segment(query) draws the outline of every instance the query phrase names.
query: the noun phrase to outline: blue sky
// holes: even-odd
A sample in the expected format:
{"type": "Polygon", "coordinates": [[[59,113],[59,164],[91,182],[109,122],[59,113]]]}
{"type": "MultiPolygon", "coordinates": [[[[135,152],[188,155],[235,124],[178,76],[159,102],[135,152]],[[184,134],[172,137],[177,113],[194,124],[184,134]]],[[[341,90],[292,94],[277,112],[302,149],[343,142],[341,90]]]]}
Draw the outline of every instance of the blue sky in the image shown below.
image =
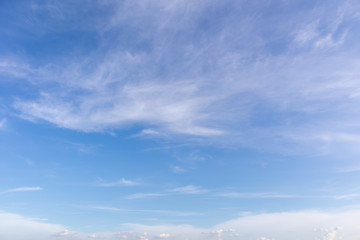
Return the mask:
{"type": "Polygon", "coordinates": [[[357,239],[360,234],[356,221],[360,216],[360,161],[360,114],[359,109],[360,99],[359,70],[360,4],[356,1],[296,1],[279,0],[249,1],[160,0],[154,1],[9,1],[0,1],[0,239],[107,239],[231,239],[254,240],[316,239],[320,240],[357,239]]]}

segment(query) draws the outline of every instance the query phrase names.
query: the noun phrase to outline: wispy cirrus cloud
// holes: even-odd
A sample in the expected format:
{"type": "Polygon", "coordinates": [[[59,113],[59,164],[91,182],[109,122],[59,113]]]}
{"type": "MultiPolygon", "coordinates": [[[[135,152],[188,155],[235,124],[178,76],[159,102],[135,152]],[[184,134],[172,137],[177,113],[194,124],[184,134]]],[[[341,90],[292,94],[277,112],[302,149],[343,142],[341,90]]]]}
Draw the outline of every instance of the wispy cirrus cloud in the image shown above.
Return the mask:
{"type": "Polygon", "coordinates": [[[4,128],[6,122],[6,118],[2,118],[0,121],[0,129],[4,128]]]}
{"type": "Polygon", "coordinates": [[[316,195],[309,195],[289,194],[285,193],[267,192],[219,192],[214,194],[219,197],[232,198],[241,198],[245,199],[249,198],[258,199],[270,199],[272,198],[287,199],[291,198],[296,199],[327,199],[344,200],[356,198],[360,196],[360,194],[356,192],[344,194],[326,195],[320,195],[322,194],[316,195]]]}
{"type": "Polygon", "coordinates": [[[209,192],[209,190],[205,189],[202,188],[197,186],[192,185],[188,185],[186,186],[180,187],[167,190],[167,191],[171,193],[182,194],[204,194],[209,192]]]}
{"type": "Polygon", "coordinates": [[[40,187],[20,187],[18,188],[14,188],[3,191],[3,193],[21,192],[37,191],[40,191],[44,189],[40,187]]]}
{"type": "Polygon", "coordinates": [[[186,185],[186,186],[169,189],[167,189],[162,191],[149,193],[140,193],[132,194],[127,196],[126,199],[132,200],[133,199],[151,198],[158,197],[164,197],[174,195],[190,195],[205,194],[210,192],[209,190],[202,188],[198,186],[190,185],[186,185]]]}
{"type": "Polygon", "coordinates": [[[87,207],[83,207],[85,208],[95,210],[109,211],[118,212],[137,212],[155,214],[169,215],[176,216],[184,216],[182,217],[189,216],[197,216],[202,215],[202,213],[196,212],[190,212],[174,211],[168,210],[148,209],[128,209],[112,207],[104,206],[91,206],[87,207]]]}
{"type": "Polygon", "coordinates": [[[256,198],[260,199],[265,198],[301,198],[301,196],[289,194],[275,193],[268,192],[248,193],[230,192],[226,192],[224,193],[218,193],[215,195],[220,197],[239,198],[256,198]]]}
{"type": "Polygon", "coordinates": [[[174,173],[179,173],[177,174],[182,173],[186,172],[186,169],[183,168],[179,166],[172,166],[171,168],[174,173]]]}
{"type": "Polygon", "coordinates": [[[100,178],[96,186],[104,187],[108,187],[125,186],[135,186],[142,185],[138,182],[130,180],[125,180],[127,179],[123,178],[117,181],[111,182],[105,182],[100,178]]]}
{"type": "Polygon", "coordinates": [[[137,194],[132,194],[127,196],[126,199],[131,200],[135,199],[152,198],[167,196],[167,194],[165,193],[135,193],[137,194]]]}
{"type": "MultiPolygon", "coordinates": [[[[54,61],[45,65],[24,63],[10,59],[2,60],[2,73],[27,80],[39,90],[38,96],[31,98],[17,98],[13,105],[21,117],[33,120],[45,120],[63,128],[89,132],[113,131],[134,124],[144,125],[139,135],[162,137],[190,136],[204,138],[211,142],[226,145],[244,146],[256,148],[259,144],[264,149],[281,152],[300,152],[302,148],[318,151],[327,143],[321,138],[313,139],[311,144],[293,137],[298,134],[311,139],[309,135],[332,131],[347,133],[354,132],[354,127],[350,127],[358,117],[356,110],[359,90],[357,86],[359,64],[353,49],[357,47],[353,40],[356,33],[351,31],[356,21],[356,10],[360,7],[354,2],[341,4],[333,2],[331,8],[324,4],[319,4],[313,9],[304,8],[299,12],[291,12],[273,17],[274,25],[264,24],[268,16],[264,6],[256,4],[247,6],[263,13],[256,17],[241,7],[246,3],[234,4],[230,11],[222,15],[216,11],[212,12],[214,19],[220,19],[215,24],[203,25],[207,10],[215,5],[217,9],[229,9],[220,1],[193,4],[181,1],[175,4],[162,2],[157,4],[153,3],[126,2],[120,3],[111,1],[96,6],[105,10],[111,6],[111,15],[92,25],[93,34],[102,37],[98,45],[73,61],[70,49],[64,57],[67,61],[54,61]],[[128,33],[132,36],[132,43],[126,42],[122,37],[128,33]],[[106,35],[110,33],[122,39],[115,42],[106,35]],[[354,120],[344,123],[344,117],[354,120]],[[334,52],[328,57],[328,51],[334,52]]],[[[56,9],[66,15],[68,10],[59,3],[56,9]]],[[[287,9],[288,5],[280,4],[272,6],[281,9],[287,9]]]]}

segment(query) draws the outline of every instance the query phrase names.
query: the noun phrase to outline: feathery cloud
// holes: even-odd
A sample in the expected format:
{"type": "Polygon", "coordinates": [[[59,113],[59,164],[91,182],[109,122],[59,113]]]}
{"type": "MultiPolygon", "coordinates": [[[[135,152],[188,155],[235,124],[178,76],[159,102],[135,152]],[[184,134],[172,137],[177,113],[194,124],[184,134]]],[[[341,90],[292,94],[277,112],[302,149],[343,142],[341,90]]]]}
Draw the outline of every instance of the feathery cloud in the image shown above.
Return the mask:
{"type": "Polygon", "coordinates": [[[162,193],[135,193],[137,194],[132,194],[127,196],[126,199],[130,200],[137,199],[150,198],[166,196],[168,194],[162,193]]]}
{"type": "Polygon", "coordinates": [[[21,187],[17,188],[9,189],[3,192],[4,193],[19,192],[37,191],[44,190],[40,187],[21,187]]]}
{"type": "Polygon", "coordinates": [[[204,194],[210,191],[200,188],[201,187],[190,185],[188,185],[186,186],[170,189],[169,188],[168,192],[179,194],[204,194]]]}
{"type": "Polygon", "coordinates": [[[101,178],[97,184],[97,186],[105,187],[109,187],[124,186],[136,186],[141,184],[135,181],[129,180],[124,179],[126,178],[122,178],[121,180],[113,182],[103,182],[103,181],[101,178]]]}

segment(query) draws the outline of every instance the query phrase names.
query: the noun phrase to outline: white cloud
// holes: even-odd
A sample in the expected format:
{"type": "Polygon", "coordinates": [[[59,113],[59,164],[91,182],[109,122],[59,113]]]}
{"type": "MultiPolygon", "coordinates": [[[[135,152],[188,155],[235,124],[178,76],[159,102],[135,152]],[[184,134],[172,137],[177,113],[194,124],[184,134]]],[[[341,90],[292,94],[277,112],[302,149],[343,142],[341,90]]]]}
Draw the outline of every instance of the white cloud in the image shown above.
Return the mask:
{"type": "Polygon", "coordinates": [[[9,189],[3,192],[4,193],[19,192],[37,191],[44,190],[40,187],[21,187],[17,188],[9,189]]]}
{"type": "Polygon", "coordinates": [[[56,233],[64,231],[65,228],[61,225],[38,222],[28,218],[15,214],[3,212],[0,212],[0,239],[25,240],[31,240],[35,239],[42,240],[46,240],[53,239],[51,236],[56,233]]]}
{"type": "Polygon", "coordinates": [[[29,67],[28,64],[21,62],[16,61],[18,60],[8,59],[0,59],[0,74],[18,78],[30,77],[28,76],[32,75],[34,70],[29,67]]]}
{"type": "Polygon", "coordinates": [[[352,9],[351,4],[346,3],[331,9],[332,13],[331,19],[324,11],[327,11],[321,8],[317,8],[313,9],[311,16],[306,19],[304,19],[304,23],[300,22],[300,26],[295,33],[295,41],[302,46],[309,45],[315,49],[320,49],[332,48],[337,47],[344,43],[344,41],[348,33],[348,29],[343,27],[344,22],[348,19],[356,18],[356,14],[352,9]]]}
{"type": "Polygon", "coordinates": [[[113,207],[105,206],[89,206],[87,207],[81,207],[84,208],[94,210],[110,211],[117,212],[138,212],[152,214],[159,214],[166,215],[183,217],[186,216],[198,216],[203,214],[196,212],[187,212],[175,211],[167,210],[147,209],[126,209],[113,207]]]}
{"type": "Polygon", "coordinates": [[[317,37],[319,34],[318,30],[317,30],[319,26],[318,25],[318,21],[316,21],[308,24],[301,29],[298,30],[295,34],[295,41],[300,44],[303,45],[307,43],[317,37]]]}
{"type": "Polygon", "coordinates": [[[2,118],[0,122],[0,129],[1,129],[5,126],[6,120],[5,118],[2,118]]]}
{"type": "Polygon", "coordinates": [[[65,231],[62,231],[58,233],[54,234],[54,236],[59,237],[67,236],[72,235],[76,235],[76,233],[72,233],[67,230],[63,230],[65,231]]]}
{"type": "Polygon", "coordinates": [[[317,236],[316,240],[335,240],[336,238],[337,232],[340,230],[342,230],[342,227],[333,227],[329,228],[326,228],[314,229],[314,232],[321,232],[325,234],[320,238],[318,237],[317,236]]]}
{"type": "Polygon", "coordinates": [[[282,193],[262,192],[251,193],[251,192],[246,193],[242,192],[220,192],[215,195],[219,197],[234,198],[252,198],[257,199],[278,198],[295,198],[302,199],[300,198],[307,199],[328,199],[343,200],[356,198],[360,196],[360,194],[358,193],[352,193],[333,195],[299,195],[282,193]]]}
{"type": "Polygon", "coordinates": [[[180,188],[169,189],[168,192],[170,192],[180,194],[203,194],[209,192],[208,190],[200,188],[201,187],[190,185],[186,185],[188,186],[178,187],[180,188]]]}
{"type": "MultiPolygon", "coordinates": [[[[191,86],[193,83],[183,82],[179,82],[174,84],[160,84],[126,85],[116,89],[110,90],[114,93],[109,93],[95,92],[90,96],[86,96],[77,99],[78,104],[74,105],[49,94],[44,93],[38,101],[29,102],[19,101],[15,103],[14,107],[20,110],[25,118],[29,118],[33,117],[43,119],[56,124],[61,127],[85,131],[101,131],[104,129],[121,127],[129,122],[147,122],[161,127],[174,133],[207,136],[223,134],[221,130],[198,126],[194,123],[201,119],[202,117],[198,109],[200,104],[208,104],[201,97],[196,97],[196,86],[191,86]]],[[[153,129],[151,132],[153,134],[158,131],[153,129]]],[[[149,129],[143,133],[150,134],[149,129]]]]}
{"type": "Polygon", "coordinates": [[[106,187],[124,186],[136,186],[141,184],[135,181],[129,180],[124,179],[126,178],[122,178],[121,180],[113,182],[103,182],[102,179],[99,179],[99,183],[97,183],[97,186],[106,187]]]}
{"type": "Polygon", "coordinates": [[[196,240],[203,239],[212,239],[216,240],[220,239],[227,240],[233,239],[252,240],[286,240],[291,239],[298,240],[311,239],[332,240],[338,239],[357,240],[360,233],[360,230],[358,229],[356,220],[360,215],[360,210],[354,210],[334,212],[309,211],[287,212],[261,214],[253,215],[249,215],[219,224],[209,229],[195,228],[189,225],[167,226],[156,226],[132,225],[127,224],[127,226],[132,226],[134,230],[140,230],[148,232],[149,236],[153,236],[166,232],[171,234],[171,239],[181,240],[182,239],[196,240]],[[332,226],[343,226],[333,228],[332,226]],[[314,231],[314,228],[319,230],[314,231]]]}
{"type": "Polygon", "coordinates": [[[141,132],[141,134],[148,135],[158,135],[161,134],[157,131],[153,129],[143,129],[141,132]]]}
{"type": "Polygon", "coordinates": [[[342,200],[343,199],[351,199],[359,197],[360,195],[359,193],[349,193],[351,194],[346,194],[334,196],[334,199],[342,200]]]}
{"type": "Polygon", "coordinates": [[[252,193],[248,193],[230,192],[226,192],[222,193],[218,193],[215,195],[220,197],[239,198],[296,198],[300,196],[290,194],[276,193],[266,192],[252,193]]]}
{"type": "Polygon", "coordinates": [[[91,207],[87,207],[85,208],[97,210],[112,211],[122,211],[125,209],[116,208],[116,207],[100,206],[89,206],[91,207]]]}
{"type": "Polygon", "coordinates": [[[182,173],[187,171],[183,168],[179,166],[173,166],[172,168],[173,172],[178,173],[182,173]]]}
{"type": "Polygon", "coordinates": [[[140,193],[132,194],[127,196],[126,199],[130,200],[137,199],[149,198],[160,197],[168,196],[174,194],[191,194],[189,195],[198,194],[204,194],[209,192],[209,190],[201,188],[197,186],[189,185],[181,187],[165,190],[167,191],[156,193],[140,193]]]}
{"type": "Polygon", "coordinates": [[[160,193],[135,193],[137,194],[132,194],[127,196],[126,199],[132,200],[135,199],[149,198],[158,197],[166,196],[168,194],[160,193]]]}
{"type": "Polygon", "coordinates": [[[166,233],[161,233],[159,236],[160,239],[166,239],[170,238],[171,235],[166,233]]]}
{"type": "Polygon", "coordinates": [[[26,240],[39,239],[39,240],[58,239],[75,239],[84,240],[89,238],[109,240],[122,239],[134,240],[143,239],[166,239],[181,240],[185,239],[192,240],[218,239],[227,240],[239,238],[243,240],[286,240],[290,239],[297,240],[311,239],[322,240],[335,240],[340,239],[353,240],[357,240],[360,233],[357,220],[360,216],[360,212],[357,208],[348,210],[336,211],[307,211],[287,212],[271,213],[252,215],[248,215],[219,224],[210,228],[199,228],[188,225],[153,225],[151,226],[127,223],[128,224],[122,224],[122,228],[127,228],[129,231],[120,232],[94,233],[89,234],[73,231],[66,230],[66,228],[60,225],[39,222],[14,214],[0,212],[0,239],[26,240]]]}
{"type": "Polygon", "coordinates": [[[222,240],[223,238],[223,234],[226,233],[231,232],[229,233],[236,232],[234,229],[217,229],[219,230],[215,230],[208,232],[203,232],[203,234],[210,236],[217,236],[215,237],[219,240],[222,240]]]}

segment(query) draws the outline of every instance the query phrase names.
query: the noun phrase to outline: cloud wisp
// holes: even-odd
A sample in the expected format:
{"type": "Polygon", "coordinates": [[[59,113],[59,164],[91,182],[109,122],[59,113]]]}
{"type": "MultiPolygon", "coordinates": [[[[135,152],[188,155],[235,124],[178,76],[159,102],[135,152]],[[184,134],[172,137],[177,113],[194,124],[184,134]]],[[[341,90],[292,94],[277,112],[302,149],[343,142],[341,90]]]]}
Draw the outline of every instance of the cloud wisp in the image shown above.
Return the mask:
{"type": "Polygon", "coordinates": [[[2,193],[7,193],[22,192],[40,191],[44,189],[40,187],[20,187],[18,188],[14,188],[3,191],[2,193]]]}
{"type": "Polygon", "coordinates": [[[142,185],[138,182],[130,180],[126,180],[125,178],[121,178],[119,181],[109,182],[105,182],[101,179],[99,179],[98,184],[97,182],[96,186],[103,187],[108,187],[125,186],[137,186],[142,185]]]}
{"type": "Polygon", "coordinates": [[[149,198],[164,197],[174,195],[195,195],[206,194],[210,192],[209,190],[202,188],[198,186],[190,185],[186,185],[186,186],[169,189],[164,190],[160,192],[144,193],[140,193],[132,194],[127,196],[126,199],[130,200],[137,199],[149,198]]]}
{"type": "Polygon", "coordinates": [[[131,200],[137,199],[152,198],[167,196],[167,194],[165,193],[137,193],[129,195],[126,198],[126,199],[131,200]]]}
{"type": "Polygon", "coordinates": [[[0,121],[0,129],[4,128],[6,123],[6,118],[2,118],[0,121]]]}
{"type": "Polygon", "coordinates": [[[158,214],[174,216],[179,216],[183,217],[192,216],[197,216],[202,215],[202,213],[196,212],[189,212],[175,211],[167,210],[147,209],[126,209],[113,207],[103,206],[91,206],[87,207],[81,207],[83,208],[95,210],[107,211],[118,212],[136,212],[154,214],[158,214]]]}
{"type": "Polygon", "coordinates": [[[188,185],[186,186],[180,187],[167,190],[168,192],[178,194],[204,194],[209,192],[209,190],[201,188],[197,186],[192,185],[188,185]]]}
{"type": "Polygon", "coordinates": [[[289,194],[275,193],[266,192],[250,193],[229,192],[228,192],[226,193],[218,193],[215,195],[220,197],[235,198],[252,198],[257,199],[276,198],[302,198],[301,196],[289,194]]]}

